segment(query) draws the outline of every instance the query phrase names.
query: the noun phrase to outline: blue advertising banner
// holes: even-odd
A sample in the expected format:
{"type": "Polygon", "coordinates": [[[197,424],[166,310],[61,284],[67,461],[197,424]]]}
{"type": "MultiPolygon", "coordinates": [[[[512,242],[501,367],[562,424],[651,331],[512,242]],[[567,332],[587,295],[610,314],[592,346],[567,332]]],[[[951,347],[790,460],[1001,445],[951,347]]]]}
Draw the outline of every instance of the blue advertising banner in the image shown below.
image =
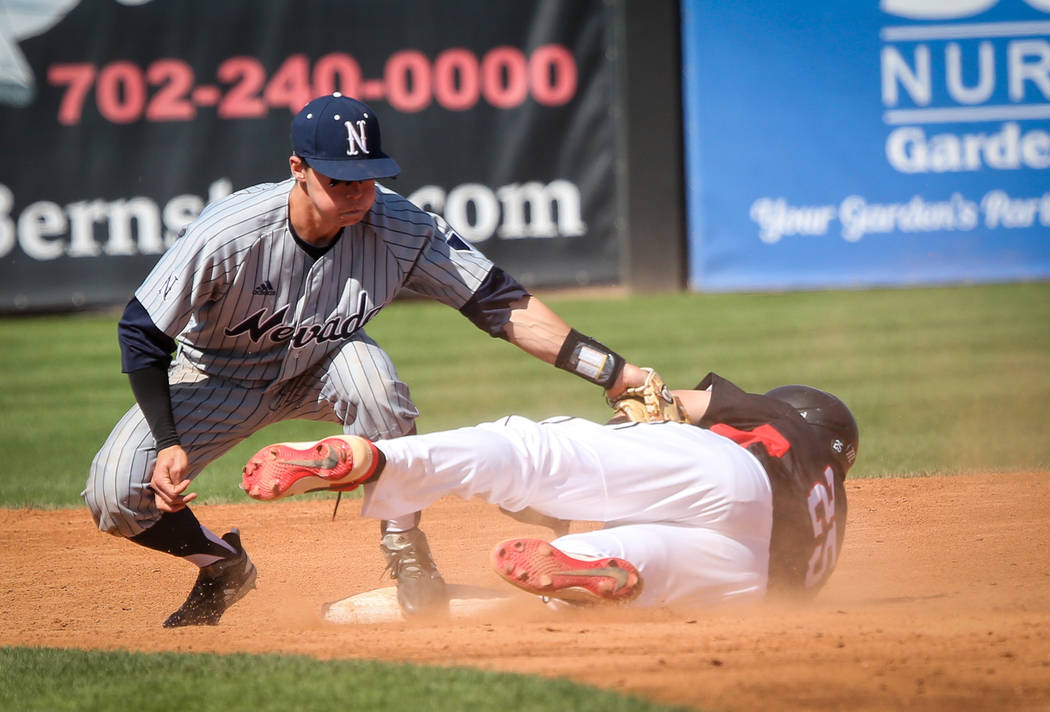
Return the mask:
{"type": "Polygon", "coordinates": [[[722,2],[715,0],[683,0],[684,93],[690,286],[707,291],[819,288],[1030,280],[1050,277],[1050,0],[886,0],[852,4],[826,0],[722,2]]]}

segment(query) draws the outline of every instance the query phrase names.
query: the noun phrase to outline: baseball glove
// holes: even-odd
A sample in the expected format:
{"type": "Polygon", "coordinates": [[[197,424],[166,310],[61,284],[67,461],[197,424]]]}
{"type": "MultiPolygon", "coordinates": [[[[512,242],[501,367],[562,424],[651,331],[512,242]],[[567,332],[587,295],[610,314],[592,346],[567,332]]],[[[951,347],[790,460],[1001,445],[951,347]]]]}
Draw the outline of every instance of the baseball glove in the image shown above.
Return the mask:
{"type": "Polygon", "coordinates": [[[681,404],[653,368],[642,368],[648,374],[642,386],[628,388],[614,399],[606,399],[615,412],[614,418],[624,419],[633,422],[658,422],[662,421],[689,422],[681,404]]]}

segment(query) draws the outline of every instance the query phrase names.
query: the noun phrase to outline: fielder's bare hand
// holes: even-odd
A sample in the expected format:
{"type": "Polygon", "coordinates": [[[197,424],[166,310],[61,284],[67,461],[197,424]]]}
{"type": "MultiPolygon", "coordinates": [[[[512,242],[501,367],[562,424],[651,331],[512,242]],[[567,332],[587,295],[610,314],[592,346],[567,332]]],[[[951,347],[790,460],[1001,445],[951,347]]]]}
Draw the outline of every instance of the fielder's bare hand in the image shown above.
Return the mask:
{"type": "Polygon", "coordinates": [[[173,445],[158,452],[157,461],[151,479],[150,485],[155,494],[155,501],[157,508],[163,512],[175,512],[181,510],[190,502],[197,498],[197,493],[183,494],[192,482],[183,478],[188,468],[188,457],[184,449],[179,445],[173,445]]]}
{"type": "Polygon", "coordinates": [[[606,391],[607,400],[614,401],[628,388],[635,387],[640,387],[644,385],[648,376],[649,372],[642,368],[626,362],[617,380],[606,391]]]}

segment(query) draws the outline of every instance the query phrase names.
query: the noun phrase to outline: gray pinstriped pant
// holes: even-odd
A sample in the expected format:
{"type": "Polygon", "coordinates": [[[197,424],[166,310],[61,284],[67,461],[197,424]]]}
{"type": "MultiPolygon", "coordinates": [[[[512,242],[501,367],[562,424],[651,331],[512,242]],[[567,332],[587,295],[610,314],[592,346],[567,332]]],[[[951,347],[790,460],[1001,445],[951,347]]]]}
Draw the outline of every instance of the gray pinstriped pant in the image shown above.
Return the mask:
{"type": "MultiPolygon", "coordinates": [[[[294,379],[272,385],[207,376],[178,356],[169,371],[173,414],[180,439],[190,461],[187,478],[195,478],[206,466],[260,429],[278,422],[297,419],[341,423],[343,432],[375,439],[395,438],[412,431],[418,412],[411,399],[408,386],[399,380],[390,357],[362,331],[312,369],[294,379]]],[[[88,480],[82,495],[100,530],[124,537],[133,537],[153,525],[161,515],[148,488],[156,460],[155,441],[137,404],[119,421],[92,462],[88,480]]]]}

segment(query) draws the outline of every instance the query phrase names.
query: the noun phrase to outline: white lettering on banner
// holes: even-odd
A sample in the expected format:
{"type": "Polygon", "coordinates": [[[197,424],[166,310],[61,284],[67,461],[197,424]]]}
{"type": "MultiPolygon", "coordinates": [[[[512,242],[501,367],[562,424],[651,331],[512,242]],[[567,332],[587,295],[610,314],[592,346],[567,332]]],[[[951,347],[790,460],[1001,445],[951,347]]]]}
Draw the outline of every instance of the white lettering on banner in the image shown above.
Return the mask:
{"type": "Polygon", "coordinates": [[[899,102],[898,86],[902,86],[915,103],[924,107],[931,102],[932,90],[930,75],[930,53],[928,47],[920,46],[915,49],[913,57],[914,68],[903,58],[897,48],[892,46],[882,48],[881,58],[882,78],[882,99],[885,106],[897,106],[899,102]]]}
{"type": "Polygon", "coordinates": [[[947,69],[947,85],[949,94],[963,104],[978,104],[988,100],[992,95],[995,85],[994,46],[989,42],[981,42],[978,49],[978,80],[975,86],[971,87],[966,86],[963,80],[963,71],[962,50],[957,43],[950,43],[946,50],[947,69]]]}
{"type": "Polygon", "coordinates": [[[452,188],[445,201],[444,217],[460,234],[470,242],[480,242],[488,239],[495,233],[500,217],[500,208],[496,197],[488,187],[479,183],[468,183],[452,188]],[[473,207],[473,220],[469,213],[473,207]]]}
{"type": "Polygon", "coordinates": [[[14,202],[13,194],[6,185],[0,184],[0,216],[3,216],[0,220],[0,257],[9,253],[13,248],[16,243],[16,230],[14,224],[9,218],[14,202]]]}
{"type": "Polygon", "coordinates": [[[57,204],[47,201],[39,201],[28,206],[19,218],[17,224],[18,241],[25,253],[31,258],[44,261],[59,258],[64,252],[64,247],[61,242],[44,239],[62,234],[66,231],[67,225],[65,215],[57,204]]]}
{"type": "Polygon", "coordinates": [[[837,210],[834,205],[797,207],[789,206],[783,198],[776,199],[762,198],[753,203],[750,210],[751,219],[760,225],[759,238],[764,242],[771,244],[778,242],[783,236],[802,235],[822,235],[827,233],[829,222],[835,218],[837,210]]]}
{"type": "Polygon", "coordinates": [[[986,10],[996,4],[999,0],[953,0],[949,3],[942,0],[881,0],[880,4],[882,11],[904,17],[928,19],[935,18],[940,19],[966,17],[986,10]]]}
{"type": "Polygon", "coordinates": [[[1000,170],[1043,169],[1050,167],[1050,132],[1038,128],[1022,132],[1018,123],[1011,122],[1002,125],[999,131],[991,133],[943,133],[930,136],[920,127],[901,127],[891,132],[886,142],[886,156],[891,166],[902,173],[930,173],[976,171],[986,167],[1000,170]]]}
{"type": "MultiPolygon", "coordinates": [[[[952,19],[966,17],[985,11],[998,4],[999,0],[881,0],[880,4],[882,11],[904,17],[922,19],[952,19]]],[[[1050,12],[1050,0],[1023,0],[1031,7],[1045,11],[1050,12]]]]}
{"type": "Polygon", "coordinates": [[[750,212],[751,218],[759,227],[759,239],[766,244],[774,244],[787,237],[827,237],[831,232],[831,223],[837,220],[840,226],[839,237],[848,242],[856,242],[869,235],[901,233],[920,233],[970,231],[982,226],[988,229],[1020,229],[1050,226],[1050,191],[1035,197],[1015,197],[1001,190],[991,190],[978,201],[969,199],[959,193],[953,193],[948,200],[930,201],[918,195],[905,202],[893,203],[869,203],[864,197],[856,195],[847,196],[837,205],[792,206],[783,198],[762,197],[753,203],[750,212]]]}
{"type": "Polygon", "coordinates": [[[861,196],[850,196],[843,200],[839,209],[839,219],[842,227],[841,234],[846,241],[855,242],[870,234],[929,232],[971,230],[978,224],[978,206],[956,192],[949,201],[929,202],[917,195],[906,203],[870,204],[861,196]]]}
{"type": "MultiPolygon", "coordinates": [[[[931,48],[924,43],[914,47],[910,63],[901,53],[901,48],[892,45],[883,47],[881,54],[882,82],[882,100],[885,107],[897,107],[901,101],[900,88],[918,107],[930,106],[934,90],[934,79],[931,68],[931,48]]],[[[1020,104],[1024,100],[1028,89],[1034,90],[1044,102],[1050,100],[1050,42],[1041,39],[1011,40],[1006,47],[1006,74],[1009,99],[1020,104]]],[[[944,88],[948,96],[957,104],[972,105],[986,101],[992,96],[997,75],[995,64],[995,50],[992,42],[982,41],[977,47],[977,80],[974,86],[964,84],[964,51],[958,42],[948,42],[944,49],[945,61],[944,88]]]]}
{"type": "MultiPolygon", "coordinates": [[[[146,196],[108,201],[99,199],[75,201],[64,206],[43,199],[26,206],[19,215],[12,215],[15,198],[8,186],[0,184],[0,259],[18,247],[31,259],[48,261],[66,257],[83,258],[87,257],[161,254],[175,239],[180,229],[194,220],[206,204],[230,194],[233,186],[226,178],[210,184],[208,198],[189,194],[175,196],[162,206],[146,196]]],[[[417,205],[442,214],[466,240],[477,243],[496,237],[509,240],[527,238],[570,238],[585,234],[587,227],[582,218],[580,192],[576,185],[566,180],[555,180],[547,184],[532,182],[509,184],[494,190],[482,184],[470,183],[457,186],[447,192],[437,186],[424,186],[407,197],[417,205]]]]}
{"type": "Polygon", "coordinates": [[[586,233],[586,225],[582,220],[580,191],[572,182],[565,180],[556,180],[546,185],[536,182],[529,182],[504,186],[497,190],[504,212],[504,218],[498,234],[504,239],[515,239],[523,237],[551,238],[561,236],[578,236],[586,233]]]}
{"type": "MultiPolygon", "coordinates": [[[[1042,170],[1050,167],[1050,136],[1045,122],[1050,116],[1050,20],[969,21],[964,19],[997,4],[999,0],[882,0],[881,7],[885,13],[920,20],[942,20],[881,28],[880,75],[884,124],[897,127],[886,137],[885,154],[891,168],[906,174],[996,170],[1042,170]],[[962,124],[986,123],[991,127],[966,131],[953,127],[928,134],[916,124],[962,124]]],[[[1025,0],[1036,11],[1050,12],[1050,0],[1025,0]]]]}
{"type": "Polygon", "coordinates": [[[1039,198],[1013,198],[1001,190],[995,190],[986,194],[981,202],[981,210],[984,216],[984,225],[989,228],[1026,228],[1034,226],[1037,222],[1043,226],[1050,226],[1050,193],[1046,194],[1039,198]]]}
{"type": "Polygon", "coordinates": [[[407,196],[410,201],[428,210],[442,214],[463,237],[473,243],[483,242],[495,236],[504,239],[576,237],[585,234],[587,227],[582,218],[580,190],[573,182],[565,180],[555,180],[545,185],[538,182],[515,183],[500,187],[494,191],[484,184],[470,183],[458,186],[447,192],[437,186],[424,186],[407,196]]]}
{"type": "Polygon", "coordinates": [[[1012,101],[1021,102],[1025,97],[1026,82],[1030,82],[1041,93],[1043,100],[1050,100],[1050,42],[1041,39],[1035,40],[1014,41],[1008,44],[1008,60],[1009,96],[1012,101]]]}
{"type": "MultiPolygon", "coordinates": [[[[37,201],[25,207],[17,217],[13,216],[14,196],[8,187],[0,184],[0,259],[10,253],[17,244],[30,259],[48,261],[65,257],[81,258],[86,257],[160,254],[174,241],[180,229],[193,220],[204,206],[205,200],[199,196],[183,195],[174,197],[161,208],[147,196],[107,201],[98,199],[72,202],[63,207],[51,201],[37,201]]],[[[228,179],[219,179],[209,186],[208,203],[230,194],[233,186],[228,179]]]]}

